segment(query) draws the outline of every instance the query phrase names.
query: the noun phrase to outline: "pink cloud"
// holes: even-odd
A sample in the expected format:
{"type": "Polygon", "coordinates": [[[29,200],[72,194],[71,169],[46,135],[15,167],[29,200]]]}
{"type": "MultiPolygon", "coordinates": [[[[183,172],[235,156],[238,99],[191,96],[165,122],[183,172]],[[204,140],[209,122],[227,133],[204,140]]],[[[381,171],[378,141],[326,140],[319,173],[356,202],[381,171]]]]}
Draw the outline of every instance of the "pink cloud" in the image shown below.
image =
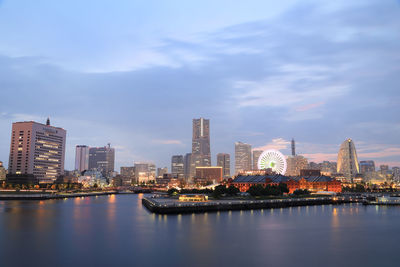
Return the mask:
{"type": "Polygon", "coordinates": [[[286,140],[282,138],[278,138],[274,139],[270,142],[263,146],[257,147],[252,150],[264,150],[273,149],[280,150],[288,148],[291,142],[286,140]]]}
{"type": "Polygon", "coordinates": [[[310,110],[325,104],[325,102],[316,102],[318,103],[314,103],[302,106],[296,108],[296,112],[297,111],[301,112],[310,110]]]}
{"type": "Polygon", "coordinates": [[[179,140],[153,140],[154,143],[162,144],[167,145],[179,145],[184,144],[179,140]]]}

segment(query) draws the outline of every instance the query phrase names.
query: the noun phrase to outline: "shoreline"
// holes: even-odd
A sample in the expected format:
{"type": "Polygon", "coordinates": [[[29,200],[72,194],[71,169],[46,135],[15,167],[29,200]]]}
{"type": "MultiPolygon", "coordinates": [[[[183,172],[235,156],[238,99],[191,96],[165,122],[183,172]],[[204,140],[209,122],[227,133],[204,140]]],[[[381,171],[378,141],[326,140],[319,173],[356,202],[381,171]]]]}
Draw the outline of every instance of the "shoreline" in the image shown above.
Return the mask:
{"type": "Polygon", "coordinates": [[[223,211],[240,210],[263,209],[283,208],[292,207],[304,206],[327,205],[335,205],[349,203],[361,203],[360,199],[344,198],[335,198],[331,197],[298,199],[283,199],[261,200],[243,200],[221,201],[193,202],[182,202],[162,203],[155,200],[144,197],[142,200],[142,205],[147,208],[150,212],[158,214],[172,214],[195,213],[214,212],[223,211]]]}
{"type": "Polygon", "coordinates": [[[110,191],[106,192],[100,192],[82,193],[60,194],[53,194],[49,193],[37,194],[0,194],[0,200],[41,200],[60,199],[69,198],[84,197],[99,196],[106,195],[119,194],[119,192],[117,191],[110,191]]]}

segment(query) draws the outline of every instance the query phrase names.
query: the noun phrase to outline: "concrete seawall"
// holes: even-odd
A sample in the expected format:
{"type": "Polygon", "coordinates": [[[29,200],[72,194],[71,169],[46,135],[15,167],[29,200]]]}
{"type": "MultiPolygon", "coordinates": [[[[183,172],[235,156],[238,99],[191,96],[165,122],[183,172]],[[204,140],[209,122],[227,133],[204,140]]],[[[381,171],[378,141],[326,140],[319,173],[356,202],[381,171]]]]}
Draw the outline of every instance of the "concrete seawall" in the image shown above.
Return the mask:
{"type": "Polygon", "coordinates": [[[238,210],[261,209],[281,208],[303,206],[339,204],[357,202],[359,201],[346,198],[335,199],[331,197],[327,197],[325,198],[290,199],[255,200],[243,200],[221,201],[195,202],[181,202],[165,203],[159,202],[155,199],[145,198],[142,199],[142,204],[151,212],[159,214],[170,214],[191,213],[212,212],[221,211],[238,210]]]}
{"type": "Polygon", "coordinates": [[[112,191],[108,192],[102,192],[84,193],[62,194],[6,194],[0,195],[0,200],[42,200],[57,199],[72,198],[79,197],[100,196],[105,195],[116,194],[119,192],[115,191],[112,191]]]}

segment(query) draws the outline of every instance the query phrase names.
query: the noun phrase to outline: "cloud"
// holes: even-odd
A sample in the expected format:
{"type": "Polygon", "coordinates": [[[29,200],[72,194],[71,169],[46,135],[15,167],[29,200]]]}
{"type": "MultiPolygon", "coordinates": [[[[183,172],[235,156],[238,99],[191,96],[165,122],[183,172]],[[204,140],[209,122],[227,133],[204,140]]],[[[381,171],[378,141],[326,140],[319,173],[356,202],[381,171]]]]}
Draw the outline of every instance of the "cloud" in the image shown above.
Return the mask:
{"type": "Polygon", "coordinates": [[[157,144],[170,145],[181,145],[183,144],[182,141],[178,140],[153,140],[153,142],[157,144]]]}
{"type": "Polygon", "coordinates": [[[314,103],[298,107],[297,109],[296,107],[296,111],[302,112],[310,110],[316,108],[325,104],[325,102],[317,102],[319,103],[314,103]]]}
{"type": "Polygon", "coordinates": [[[291,142],[292,141],[288,141],[282,138],[278,138],[274,139],[270,142],[263,146],[257,147],[252,150],[266,150],[271,149],[280,150],[287,149],[289,146],[291,142]]]}

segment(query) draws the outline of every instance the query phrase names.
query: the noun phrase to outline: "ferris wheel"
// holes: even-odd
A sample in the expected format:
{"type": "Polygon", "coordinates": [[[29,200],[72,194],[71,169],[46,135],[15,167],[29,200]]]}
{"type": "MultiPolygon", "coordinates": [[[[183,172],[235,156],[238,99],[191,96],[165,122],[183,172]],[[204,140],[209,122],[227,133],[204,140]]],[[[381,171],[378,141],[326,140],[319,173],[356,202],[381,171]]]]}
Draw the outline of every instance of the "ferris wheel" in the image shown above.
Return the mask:
{"type": "Polygon", "coordinates": [[[284,175],[286,172],[287,168],[287,164],[285,156],[279,151],[277,150],[265,150],[260,156],[258,160],[258,169],[262,170],[270,168],[273,171],[279,174],[284,175]]]}

